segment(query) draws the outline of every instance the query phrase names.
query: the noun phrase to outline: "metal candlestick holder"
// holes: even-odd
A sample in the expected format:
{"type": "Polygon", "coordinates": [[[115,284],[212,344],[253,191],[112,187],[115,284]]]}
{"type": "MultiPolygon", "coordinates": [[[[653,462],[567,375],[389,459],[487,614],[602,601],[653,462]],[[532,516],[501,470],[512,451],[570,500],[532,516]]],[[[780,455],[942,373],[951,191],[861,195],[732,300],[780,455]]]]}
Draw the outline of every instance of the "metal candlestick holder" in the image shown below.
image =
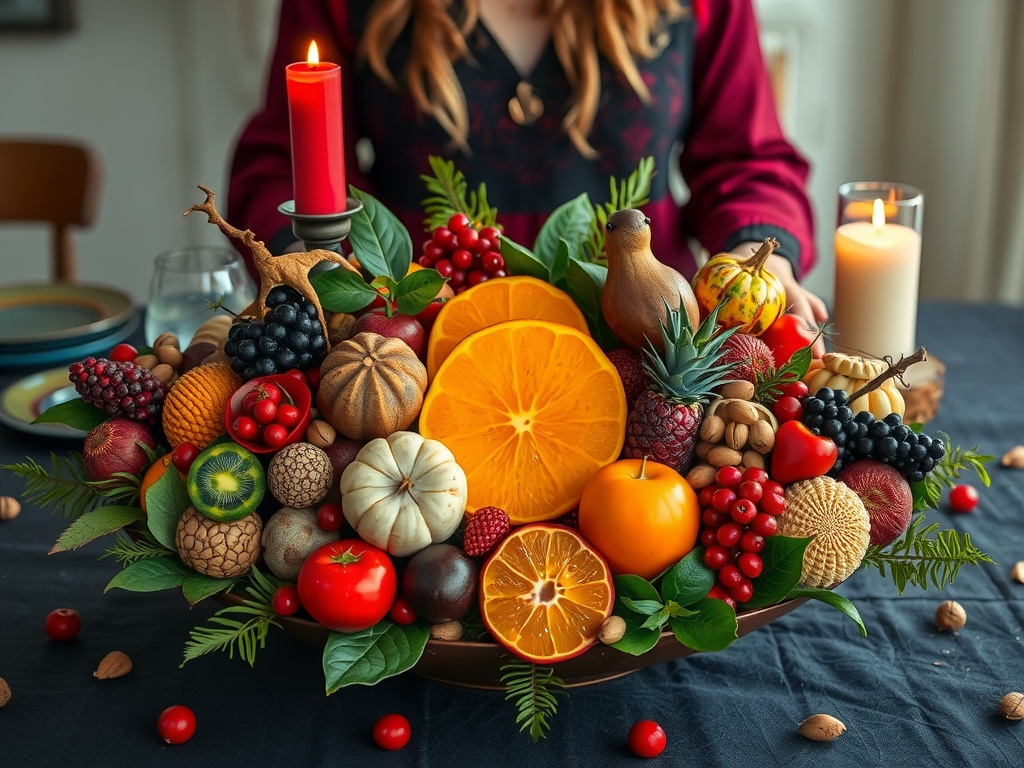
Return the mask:
{"type": "Polygon", "coordinates": [[[279,205],[278,211],[292,220],[292,230],[296,237],[304,243],[308,250],[324,249],[342,253],[341,244],[351,231],[351,217],[363,209],[362,202],[349,196],[346,201],[346,211],[330,214],[301,214],[296,212],[294,200],[289,200],[279,205]]]}

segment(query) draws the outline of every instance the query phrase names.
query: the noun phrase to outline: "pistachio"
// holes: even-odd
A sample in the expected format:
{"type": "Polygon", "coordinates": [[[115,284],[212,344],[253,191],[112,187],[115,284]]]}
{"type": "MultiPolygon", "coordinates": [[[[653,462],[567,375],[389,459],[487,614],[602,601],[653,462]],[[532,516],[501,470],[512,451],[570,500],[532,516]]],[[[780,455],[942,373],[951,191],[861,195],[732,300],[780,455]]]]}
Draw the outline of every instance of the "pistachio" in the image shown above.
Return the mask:
{"type": "Polygon", "coordinates": [[[726,427],[725,434],[725,442],[727,446],[733,449],[742,451],[747,444],[749,431],[749,426],[739,422],[732,422],[726,427]]]}
{"type": "Polygon", "coordinates": [[[947,600],[940,604],[935,613],[935,621],[939,630],[945,632],[954,632],[960,630],[966,625],[967,617],[965,610],[958,602],[951,600],[947,600]]]}
{"type": "Polygon", "coordinates": [[[799,727],[800,734],[808,739],[822,742],[831,741],[839,737],[846,729],[845,725],[837,719],[827,714],[815,714],[803,721],[799,727]]]}
{"type": "Polygon", "coordinates": [[[464,631],[463,626],[459,620],[450,620],[431,624],[429,632],[432,639],[447,641],[457,641],[461,639],[464,631]]]}
{"type": "Polygon", "coordinates": [[[725,432],[726,425],[724,419],[714,414],[712,414],[705,417],[702,423],[699,435],[702,440],[713,443],[719,442],[722,438],[725,432]]]}
{"type": "Polygon", "coordinates": [[[127,674],[133,669],[133,664],[131,660],[124,652],[114,650],[108,653],[100,662],[96,670],[94,671],[93,676],[100,680],[118,678],[127,674]]]}
{"type": "Polygon", "coordinates": [[[0,708],[4,707],[11,699],[12,695],[10,687],[6,680],[0,677],[0,708]]]}
{"type": "MultiPolygon", "coordinates": [[[[1003,696],[999,703],[999,707],[1002,714],[1006,719],[1017,721],[1024,719],[1024,694],[1017,692],[1010,692],[1003,696]]],[[[2,700],[0,700],[0,706],[2,706],[2,700]]]]}
{"type": "Polygon", "coordinates": [[[606,644],[612,644],[622,639],[626,630],[626,622],[621,616],[611,615],[604,620],[600,627],[598,637],[599,642],[606,644]]]}
{"type": "Polygon", "coordinates": [[[21,506],[19,501],[13,497],[3,496],[0,499],[0,522],[7,522],[18,516],[21,511],[21,506]]]}

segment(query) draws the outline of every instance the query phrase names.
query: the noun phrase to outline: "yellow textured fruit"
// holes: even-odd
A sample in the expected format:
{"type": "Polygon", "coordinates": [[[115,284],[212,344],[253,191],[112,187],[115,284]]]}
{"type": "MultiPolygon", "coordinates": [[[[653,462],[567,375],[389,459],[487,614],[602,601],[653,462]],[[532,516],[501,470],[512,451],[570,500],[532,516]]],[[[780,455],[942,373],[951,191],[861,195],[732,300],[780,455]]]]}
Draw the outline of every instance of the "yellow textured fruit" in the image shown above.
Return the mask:
{"type": "Polygon", "coordinates": [[[243,383],[240,377],[232,371],[228,364],[214,363],[198,366],[179,378],[165,398],[162,417],[164,433],[172,447],[185,442],[193,444],[201,450],[225,432],[224,417],[225,405],[232,394],[243,383]]]}

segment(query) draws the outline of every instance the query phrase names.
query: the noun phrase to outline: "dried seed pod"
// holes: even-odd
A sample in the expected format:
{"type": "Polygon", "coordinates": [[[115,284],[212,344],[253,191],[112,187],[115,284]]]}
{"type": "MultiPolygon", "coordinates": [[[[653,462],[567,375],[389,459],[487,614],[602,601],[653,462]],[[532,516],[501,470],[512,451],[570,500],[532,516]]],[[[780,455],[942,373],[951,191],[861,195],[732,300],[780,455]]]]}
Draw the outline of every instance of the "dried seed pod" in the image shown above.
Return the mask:
{"type": "Polygon", "coordinates": [[[20,514],[21,510],[20,502],[15,498],[3,495],[0,499],[0,522],[6,522],[12,520],[20,514]]]}
{"type": "Polygon", "coordinates": [[[1018,468],[1024,467],[1024,445],[1017,445],[1006,452],[1001,459],[1001,465],[1005,467],[1018,468]]]}
{"type": "Polygon", "coordinates": [[[459,620],[451,620],[431,624],[429,632],[432,639],[447,641],[457,641],[461,639],[464,631],[463,626],[459,620]]]}
{"type": "Polygon", "coordinates": [[[1018,561],[1013,567],[1011,571],[1011,575],[1014,580],[1019,583],[1024,583],[1024,561],[1018,561]]]}
{"type": "Polygon", "coordinates": [[[12,698],[12,693],[8,683],[4,678],[0,677],[0,708],[4,707],[12,698]]]}
{"type": "Polygon", "coordinates": [[[705,459],[712,465],[716,467],[731,466],[738,466],[742,461],[742,453],[727,446],[721,444],[713,447],[708,451],[705,459]]]}
{"type": "Polygon", "coordinates": [[[749,427],[748,440],[750,447],[761,454],[767,454],[773,449],[775,441],[775,431],[770,423],[764,420],[760,420],[749,427]]]}
{"type": "Polygon", "coordinates": [[[939,605],[935,613],[935,619],[936,625],[940,631],[947,632],[954,632],[960,630],[965,626],[967,619],[966,611],[958,602],[951,600],[946,600],[939,605]]]}
{"type": "Polygon", "coordinates": [[[686,479],[689,484],[696,492],[714,483],[717,473],[717,469],[709,464],[701,462],[694,465],[686,475],[686,479]]]}
{"type": "Polygon", "coordinates": [[[759,420],[759,412],[753,403],[745,400],[730,400],[725,405],[725,417],[732,421],[741,423],[750,426],[759,420]]]}
{"type": "Polygon", "coordinates": [[[748,425],[738,422],[732,422],[726,427],[725,436],[725,444],[732,449],[741,451],[747,444],[750,427],[748,425]]]}
{"type": "Polygon", "coordinates": [[[98,679],[110,679],[122,677],[127,674],[132,670],[133,666],[131,659],[124,653],[120,651],[111,651],[101,660],[96,670],[92,675],[98,679]]]}
{"type": "Polygon", "coordinates": [[[831,741],[839,737],[846,729],[845,725],[837,719],[827,714],[816,714],[803,721],[799,727],[800,734],[806,738],[811,740],[823,742],[831,741]]]}
{"type": "Polygon", "coordinates": [[[724,434],[726,426],[724,419],[714,414],[709,414],[704,419],[702,423],[699,435],[700,439],[708,442],[715,443],[720,442],[724,434]]]}
{"type": "Polygon", "coordinates": [[[604,620],[601,625],[598,636],[599,643],[608,644],[612,644],[621,640],[625,633],[626,629],[626,622],[621,616],[611,615],[604,620]]]}
{"type": "Polygon", "coordinates": [[[752,382],[744,380],[739,380],[725,384],[721,387],[720,392],[721,397],[725,399],[732,399],[749,400],[753,399],[755,392],[755,387],[752,382]]]}
{"type": "MultiPolygon", "coordinates": [[[[1006,719],[1017,721],[1024,719],[1024,694],[1017,692],[1010,692],[1003,696],[999,704],[1000,711],[1006,719]]],[[[2,700],[0,700],[0,706],[2,706],[2,700]]]]}

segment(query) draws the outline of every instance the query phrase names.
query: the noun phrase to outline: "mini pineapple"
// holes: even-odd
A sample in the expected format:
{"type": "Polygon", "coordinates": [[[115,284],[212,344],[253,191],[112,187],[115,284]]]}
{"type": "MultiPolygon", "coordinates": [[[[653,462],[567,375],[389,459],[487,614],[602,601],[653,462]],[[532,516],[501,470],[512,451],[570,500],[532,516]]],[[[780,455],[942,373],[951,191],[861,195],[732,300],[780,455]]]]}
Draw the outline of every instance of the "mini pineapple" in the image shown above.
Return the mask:
{"type": "Polygon", "coordinates": [[[637,398],[628,417],[623,455],[628,458],[641,458],[645,456],[685,474],[691,463],[705,405],[715,396],[714,389],[729,381],[735,364],[719,362],[724,343],[737,329],[719,330],[717,326],[718,307],[711,313],[694,334],[686,314],[666,307],[668,324],[661,323],[664,352],[660,354],[654,345],[649,343],[644,364],[649,380],[648,389],[637,398]]]}

